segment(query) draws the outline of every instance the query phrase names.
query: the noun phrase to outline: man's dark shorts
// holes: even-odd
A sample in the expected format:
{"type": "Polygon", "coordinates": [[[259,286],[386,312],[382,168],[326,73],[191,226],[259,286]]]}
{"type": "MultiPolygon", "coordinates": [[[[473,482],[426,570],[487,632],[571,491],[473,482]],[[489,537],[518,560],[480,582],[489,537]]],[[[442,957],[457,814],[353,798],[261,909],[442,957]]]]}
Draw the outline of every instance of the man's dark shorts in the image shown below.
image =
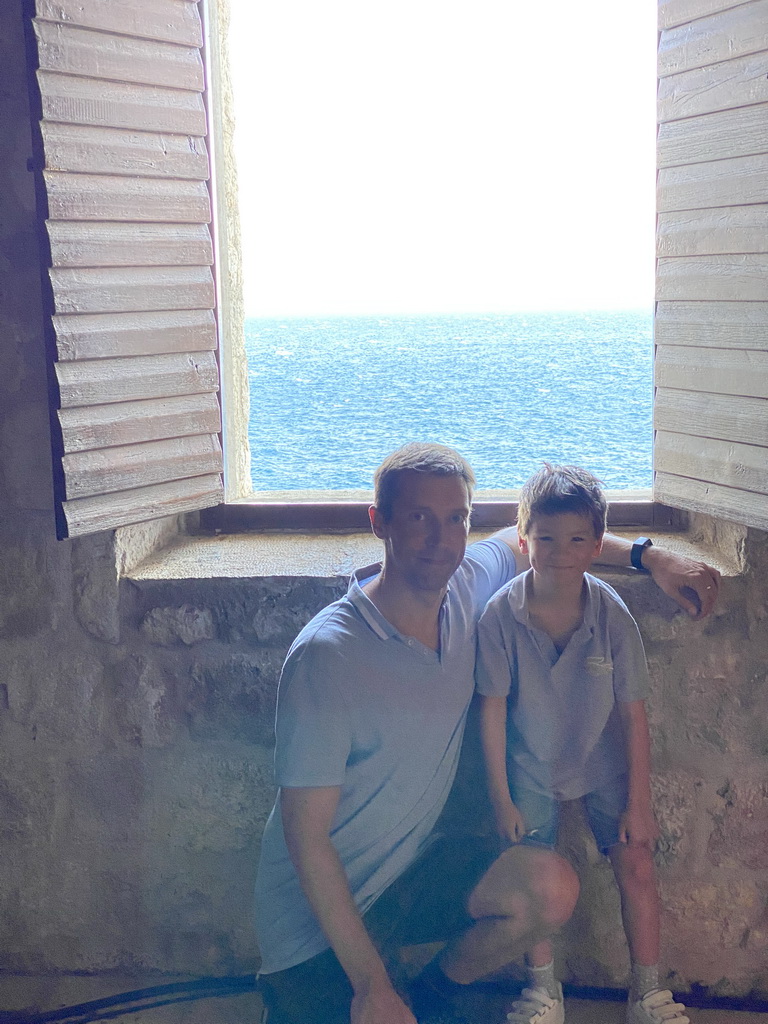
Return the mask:
{"type": "MultiPolygon", "coordinates": [[[[465,906],[468,896],[499,853],[498,840],[468,836],[456,837],[437,837],[407,871],[388,888],[364,915],[364,924],[386,963],[392,962],[401,946],[447,940],[467,929],[473,922],[465,906]]],[[[334,953],[330,949],[288,970],[260,976],[260,987],[267,1011],[266,1024],[349,1024],[352,993],[351,987],[334,953]]]]}

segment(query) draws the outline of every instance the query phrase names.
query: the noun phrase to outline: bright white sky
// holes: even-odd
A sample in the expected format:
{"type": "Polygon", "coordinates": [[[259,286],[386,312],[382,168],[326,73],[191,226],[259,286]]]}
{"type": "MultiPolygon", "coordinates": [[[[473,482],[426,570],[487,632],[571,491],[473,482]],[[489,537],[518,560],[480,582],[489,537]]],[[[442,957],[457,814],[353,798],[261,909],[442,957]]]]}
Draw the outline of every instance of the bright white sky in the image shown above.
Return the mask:
{"type": "Polygon", "coordinates": [[[545,4],[505,0],[389,0],[375,4],[362,0],[232,0],[232,52],[247,316],[503,312],[521,310],[651,308],[653,277],[656,4],[651,0],[552,0],[545,4]]]}

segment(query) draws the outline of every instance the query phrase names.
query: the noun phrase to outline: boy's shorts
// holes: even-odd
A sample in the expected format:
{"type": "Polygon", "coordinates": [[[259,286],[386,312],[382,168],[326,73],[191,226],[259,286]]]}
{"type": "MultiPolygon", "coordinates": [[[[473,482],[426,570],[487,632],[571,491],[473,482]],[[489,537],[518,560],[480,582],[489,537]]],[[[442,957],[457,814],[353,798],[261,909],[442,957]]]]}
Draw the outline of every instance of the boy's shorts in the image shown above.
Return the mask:
{"type": "MultiPolygon", "coordinates": [[[[386,962],[402,946],[447,940],[469,928],[473,922],[465,907],[468,896],[500,853],[498,840],[471,836],[456,837],[438,836],[413,864],[377,900],[362,917],[368,932],[386,962]]],[[[348,1024],[352,994],[350,985],[334,953],[329,948],[311,959],[286,970],[260,976],[260,988],[266,1008],[265,1024],[348,1024]]]]}
{"type": "MultiPolygon", "coordinates": [[[[585,809],[589,824],[601,853],[606,854],[612,846],[619,842],[619,823],[627,803],[627,776],[622,776],[599,789],[581,798],[585,809]]],[[[521,842],[532,845],[555,846],[558,834],[560,801],[551,796],[537,793],[522,786],[511,784],[510,788],[513,801],[523,817],[527,833],[521,842]]]]}

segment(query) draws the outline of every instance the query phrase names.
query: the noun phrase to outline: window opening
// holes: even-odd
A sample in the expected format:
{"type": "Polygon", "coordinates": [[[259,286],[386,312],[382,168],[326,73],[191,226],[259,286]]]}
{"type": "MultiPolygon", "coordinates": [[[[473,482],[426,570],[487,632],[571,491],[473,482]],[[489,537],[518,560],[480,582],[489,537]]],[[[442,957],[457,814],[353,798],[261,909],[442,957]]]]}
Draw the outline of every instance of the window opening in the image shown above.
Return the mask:
{"type": "Polygon", "coordinates": [[[426,1],[374,7],[336,0],[320,6],[299,0],[275,6],[233,0],[230,45],[236,121],[235,140],[240,186],[253,488],[258,499],[366,499],[373,465],[399,442],[422,436],[454,444],[473,462],[484,494],[497,497],[519,485],[541,459],[584,462],[612,489],[649,488],[651,481],[651,401],[655,56],[655,5],[555,4],[544,26],[539,12],[488,0],[469,8],[426,1]]]}

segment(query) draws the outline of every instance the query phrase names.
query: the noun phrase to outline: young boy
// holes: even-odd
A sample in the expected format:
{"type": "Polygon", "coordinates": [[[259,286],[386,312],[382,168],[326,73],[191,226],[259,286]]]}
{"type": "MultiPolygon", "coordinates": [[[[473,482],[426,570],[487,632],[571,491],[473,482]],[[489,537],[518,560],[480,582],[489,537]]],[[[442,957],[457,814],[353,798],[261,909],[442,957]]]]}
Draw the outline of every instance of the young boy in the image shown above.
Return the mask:
{"type": "MultiPolygon", "coordinates": [[[[622,918],[633,962],[627,1016],[627,1024],[688,1024],[684,1007],[658,986],[659,908],[652,853],[658,833],[650,798],[648,729],[644,703],[649,688],[644,652],[636,624],[614,589],[586,572],[601,549],[608,506],[595,477],[578,467],[544,465],[522,488],[517,526],[521,551],[529,557],[531,569],[511,581],[490,600],[478,626],[477,689],[481,696],[481,731],[491,800],[499,833],[504,842],[555,845],[560,801],[582,798],[598,847],[610,858],[621,895],[622,918]]],[[[550,941],[542,941],[529,951],[527,962],[530,984],[507,1018],[515,1024],[564,1024],[562,988],[555,978],[550,941]]]]}

